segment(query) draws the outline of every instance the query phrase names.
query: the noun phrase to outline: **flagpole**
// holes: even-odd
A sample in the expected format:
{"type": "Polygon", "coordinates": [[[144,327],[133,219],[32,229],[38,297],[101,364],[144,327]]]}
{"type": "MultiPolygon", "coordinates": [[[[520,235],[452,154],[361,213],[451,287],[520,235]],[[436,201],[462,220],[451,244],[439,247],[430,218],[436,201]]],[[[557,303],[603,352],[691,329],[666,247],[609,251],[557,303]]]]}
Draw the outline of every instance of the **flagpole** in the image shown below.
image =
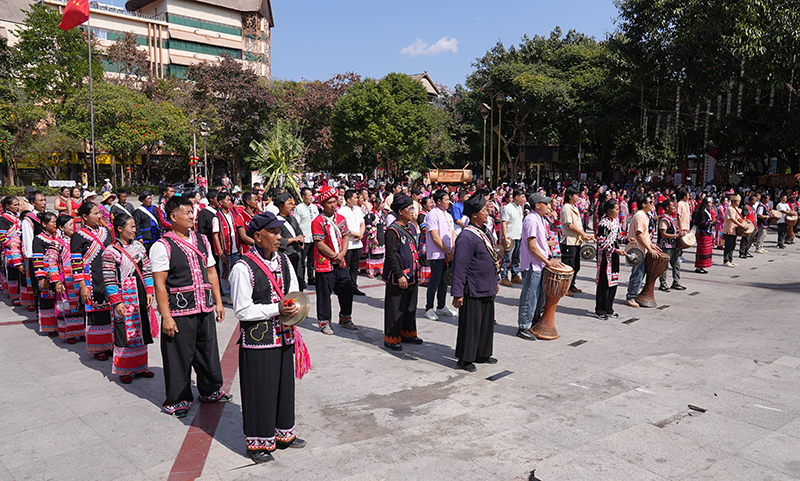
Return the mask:
{"type": "Polygon", "coordinates": [[[89,76],[90,98],[90,108],[91,130],[91,149],[93,178],[93,190],[96,190],[97,171],[96,170],[95,141],[94,111],[93,94],[92,56],[92,47],[91,38],[92,34],[91,25],[91,16],[89,16],[88,23],[88,35],[89,57],[89,76]]]}

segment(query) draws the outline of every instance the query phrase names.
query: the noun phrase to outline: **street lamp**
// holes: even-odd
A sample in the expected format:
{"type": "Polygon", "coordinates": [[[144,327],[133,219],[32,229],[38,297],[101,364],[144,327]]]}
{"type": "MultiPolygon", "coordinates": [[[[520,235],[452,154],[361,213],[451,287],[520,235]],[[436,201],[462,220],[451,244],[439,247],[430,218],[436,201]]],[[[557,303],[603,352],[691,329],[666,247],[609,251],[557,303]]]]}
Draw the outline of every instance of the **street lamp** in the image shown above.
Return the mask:
{"type": "Polygon", "coordinates": [[[582,164],[582,160],[583,156],[582,151],[582,118],[579,118],[579,153],[578,160],[579,162],[578,179],[576,180],[580,181],[580,175],[582,164]]]}
{"type": "Polygon", "coordinates": [[[489,185],[486,181],[486,122],[490,112],[491,112],[491,108],[483,102],[479,109],[479,110],[483,118],[483,158],[482,179],[485,185],[489,185]]]}
{"type": "MultiPolygon", "coordinates": [[[[201,122],[200,127],[201,125],[201,136],[203,141],[204,161],[204,176],[208,184],[208,180],[209,182],[208,173],[207,155],[206,144],[206,140],[210,135],[210,126],[205,122],[201,122]]],[[[210,186],[210,182],[208,185],[210,186]]]]}
{"type": "Polygon", "coordinates": [[[499,184],[500,165],[501,151],[501,127],[502,109],[504,105],[505,101],[505,94],[503,91],[499,91],[496,95],[496,102],[498,109],[498,124],[497,128],[498,142],[498,151],[496,177],[496,182],[495,186],[499,184]]]}

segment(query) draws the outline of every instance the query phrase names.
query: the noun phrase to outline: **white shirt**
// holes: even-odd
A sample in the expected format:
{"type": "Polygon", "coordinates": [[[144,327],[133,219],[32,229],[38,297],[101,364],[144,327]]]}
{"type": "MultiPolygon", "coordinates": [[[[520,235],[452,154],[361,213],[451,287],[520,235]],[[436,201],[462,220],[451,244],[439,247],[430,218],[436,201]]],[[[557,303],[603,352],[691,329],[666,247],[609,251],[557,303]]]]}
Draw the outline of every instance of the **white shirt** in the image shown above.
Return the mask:
{"type": "Polygon", "coordinates": [[[266,212],[270,212],[277,216],[278,214],[279,216],[279,209],[275,206],[273,202],[270,202],[266,207],[266,212]]]}
{"type": "Polygon", "coordinates": [[[298,222],[305,237],[305,243],[311,244],[313,241],[313,237],[311,233],[311,226],[312,222],[319,214],[319,208],[314,204],[306,205],[305,203],[301,203],[296,206],[293,214],[298,222]]]}
{"type": "Polygon", "coordinates": [[[507,222],[506,230],[508,238],[515,240],[520,240],[522,237],[523,208],[512,201],[503,208],[501,216],[501,221],[507,222]]]}
{"type": "MultiPolygon", "coordinates": [[[[340,207],[339,212],[346,220],[348,230],[352,233],[356,233],[357,234],[361,232],[361,227],[365,222],[364,216],[363,212],[359,206],[348,207],[347,205],[340,207]]],[[[356,240],[351,233],[349,239],[348,250],[363,248],[363,244],[362,240],[356,240]]]]}
{"type": "MultiPolygon", "coordinates": [[[[23,254],[26,259],[31,259],[33,255],[32,248],[33,240],[35,236],[34,233],[33,222],[26,214],[22,222],[22,234],[23,254]]],[[[32,212],[36,215],[38,213],[35,211],[32,212]]]]}
{"type": "MultiPolygon", "coordinates": [[[[228,214],[222,213],[228,223],[231,238],[230,240],[231,252],[229,252],[233,254],[238,253],[236,229],[234,224],[234,220],[230,211],[228,214]]],[[[215,216],[212,221],[212,233],[221,233],[219,222],[219,217],[215,216]]]]}
{"type": "MultiPolygon", "coordinates": [[[[252,299],[253,287],[251,283],[251,278],[248,266],[243,260],[235,264],[231,270],[228,279],[231,285],[231,296],[235,315],[238,321],[262,321],[279,315],[279,303],[261,304],[255,304],[252,299]]],[[[290,287],[288,292],[297,292],[299,289],[297,277],[290,264],[288,271],[290,287]]],[[[270,260],[266,262],[267,267],[274,272],[281,270],[278,256],[276,251],[270,260]]]]}
{"type": "MultiPolygon", "coordinates": [[[[169,257],[167,254],[166,247],[160,242],[155,242],[152,246],[149,255],[151,262],[151,267],[153,272],[160,272],[169,271],[170,261],[169,257]]],[[[213,267],[215,264],[215,260],[211,251],[207,252],[206,267],[213,267]]]]}
{"type": "MultiPolygon", "coordinates": [[[[791,207],[787,204],[781,202],[776,205],[775,209],[782,212],[785,211],[792,211],[791,207]]],[[[778,223],[785,223],[786,221],[786,215],[782,214],[781,218],[776,222],[778,223]]],[[[24,235],[24,231],[23,229],[23,233],[24,235]]]]}

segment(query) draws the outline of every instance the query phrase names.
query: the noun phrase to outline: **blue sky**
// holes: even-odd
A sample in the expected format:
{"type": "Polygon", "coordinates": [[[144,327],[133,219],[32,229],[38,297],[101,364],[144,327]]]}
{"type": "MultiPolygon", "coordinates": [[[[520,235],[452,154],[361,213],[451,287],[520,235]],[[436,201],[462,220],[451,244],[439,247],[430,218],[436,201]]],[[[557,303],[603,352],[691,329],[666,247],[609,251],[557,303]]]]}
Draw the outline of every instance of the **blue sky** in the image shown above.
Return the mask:
{"type": "MultiPolygon", "coordinates": [[[[472,70],[471,64],[475,58],[481,56],[499,40],[507,46],[518,43],[523,35],[548,35],[558,25],[565,32],[574,29],[600,39],[614,29],[613,19],[617,12],[612,0],[495,0],[491,2],[472,0],[409,0],[405,1],[355,0],[272,0],[274,19],[272,54],[273,77],[287,79],[326,79],[337,73],[353,71],[365,76],[379,78],[393,71],[411,74],[427,71],[434,81],[452,87],[461,82],[472,70]]],[[[116,5],[124,5],[124,0],[113,0],[116,5]]]]}

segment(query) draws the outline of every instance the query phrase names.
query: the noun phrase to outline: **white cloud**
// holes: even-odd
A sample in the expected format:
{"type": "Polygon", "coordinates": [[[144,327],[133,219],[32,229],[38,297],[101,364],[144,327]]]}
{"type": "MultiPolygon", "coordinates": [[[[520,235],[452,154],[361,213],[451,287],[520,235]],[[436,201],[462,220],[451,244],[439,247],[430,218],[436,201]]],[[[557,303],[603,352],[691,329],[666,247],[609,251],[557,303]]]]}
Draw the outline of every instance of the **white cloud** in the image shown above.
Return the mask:
{"type": "Polygon", "coordinates": [[[416,41],[409,46],[401,49],[401,54],[416,57],[422,55],[432,56],[447,52],[458,53],[458,45],[459,41],[455,38],[442,37],[435,44],[431,45],[421,39],[416,39],[416,41]]]}

